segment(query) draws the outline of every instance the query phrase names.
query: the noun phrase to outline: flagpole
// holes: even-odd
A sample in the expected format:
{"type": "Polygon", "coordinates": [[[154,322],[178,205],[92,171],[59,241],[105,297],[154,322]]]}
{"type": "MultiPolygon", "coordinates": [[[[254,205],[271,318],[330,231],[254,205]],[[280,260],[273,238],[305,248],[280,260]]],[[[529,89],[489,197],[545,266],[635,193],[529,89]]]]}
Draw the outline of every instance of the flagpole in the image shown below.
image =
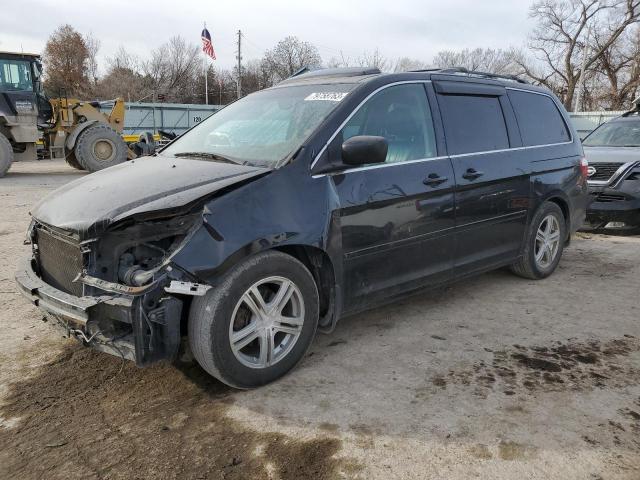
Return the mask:
{"type": "MultiPolygon", "coordinates": [[[[205,51],[204,54],[204,58],[205,56],[204,65],[205,86],[205,104],[207,105],[209,104],[208,95],[208,90],[207,59],[207,55],[205,51]]],[[[204,22],[204,27],[206,30],[206,22],[204,22]]]]}
{"type": "Polygon", "coordinates": [[[209,104],[208,95],[208,87],[207,62],[206,53],[205,55],[204,67],[205,83],[205,104],[207,105],[209,104]]]}

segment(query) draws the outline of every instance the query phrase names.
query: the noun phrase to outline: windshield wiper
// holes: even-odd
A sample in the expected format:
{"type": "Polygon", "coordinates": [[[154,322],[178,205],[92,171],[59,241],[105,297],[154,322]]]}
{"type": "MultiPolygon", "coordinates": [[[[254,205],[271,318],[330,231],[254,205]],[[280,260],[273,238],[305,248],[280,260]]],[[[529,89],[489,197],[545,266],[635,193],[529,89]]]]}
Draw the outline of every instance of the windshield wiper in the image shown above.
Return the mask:
{"type": "Polygon", "coordinates": [[[184,158],[192,157],[208,159],[223,162],[235,164],[240,165],[245,165],[248,163],[236,160],[235,160],[220,154],[207,152],[180,152],[173,155],[176,157],[186,157],[184,158]]]}

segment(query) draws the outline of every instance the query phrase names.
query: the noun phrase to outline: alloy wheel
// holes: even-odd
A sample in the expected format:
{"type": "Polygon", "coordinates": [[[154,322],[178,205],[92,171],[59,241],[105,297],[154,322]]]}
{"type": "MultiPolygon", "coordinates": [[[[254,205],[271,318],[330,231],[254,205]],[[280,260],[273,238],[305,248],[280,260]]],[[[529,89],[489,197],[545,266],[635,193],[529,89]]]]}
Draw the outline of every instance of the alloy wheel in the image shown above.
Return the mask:
{"type": "Polygon", "coordinates": [[[535,243],[535,260],[538,267],[542,269],[550,268],[556,258],[560,245],[560,233],[561,235],[560,223],[555,215],[550,214],[545,217],[541,223],[536,234],[535,243]]]}
{"type": "Polygon", "coordinates": [[[266,368],[275,364],[285,358],[295,345],[302,331],[305,312],[302,294],[294,282],[281,276],[274,276],[260,280],[247,289],[235,306],[229,328],[229,338],[231,349],[234,355],[242,364],[251,368],[266,368]]]}

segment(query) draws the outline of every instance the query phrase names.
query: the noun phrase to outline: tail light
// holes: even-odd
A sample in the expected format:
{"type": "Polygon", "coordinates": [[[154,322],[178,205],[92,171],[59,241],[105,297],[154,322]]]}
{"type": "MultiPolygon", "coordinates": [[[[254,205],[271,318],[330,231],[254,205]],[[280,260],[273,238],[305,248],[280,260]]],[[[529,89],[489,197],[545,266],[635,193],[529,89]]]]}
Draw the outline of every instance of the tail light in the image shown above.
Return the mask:
{"type": "Polygon", "coordinates": [[[588,162],[586,158],[582,157],[580,160],[580,171],[582,178],[586,180],[588,176],[588,162]]]}

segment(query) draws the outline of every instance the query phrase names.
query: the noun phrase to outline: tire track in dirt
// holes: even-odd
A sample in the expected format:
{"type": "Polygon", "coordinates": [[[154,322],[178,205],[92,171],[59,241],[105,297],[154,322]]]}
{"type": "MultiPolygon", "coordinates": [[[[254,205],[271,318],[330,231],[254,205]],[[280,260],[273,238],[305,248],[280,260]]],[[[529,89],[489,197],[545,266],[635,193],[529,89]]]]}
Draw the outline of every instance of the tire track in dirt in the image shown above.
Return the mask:
{"type": "Polygon", "coordinates": [[[226,415],[236,396],[243,394],[230,389],[211,378],[195,364],[185,364],[177,368],[166,364],[140,370],[128,362],[74,345],[69,347],[52,362],[38,369],[33,375],[11,386],[7,399],[0,411],[3,418],[20,418],[14,428],[0,428],[0,478],[89,478],[112,479],[151,478],[298,479],[303,478],[334,479],[355,474],[361,469],[354,461],[339,457],[342,441],[331,434],[307,439],[293,438],[280,433],[258,432],[244,426],[226,415]]]}

